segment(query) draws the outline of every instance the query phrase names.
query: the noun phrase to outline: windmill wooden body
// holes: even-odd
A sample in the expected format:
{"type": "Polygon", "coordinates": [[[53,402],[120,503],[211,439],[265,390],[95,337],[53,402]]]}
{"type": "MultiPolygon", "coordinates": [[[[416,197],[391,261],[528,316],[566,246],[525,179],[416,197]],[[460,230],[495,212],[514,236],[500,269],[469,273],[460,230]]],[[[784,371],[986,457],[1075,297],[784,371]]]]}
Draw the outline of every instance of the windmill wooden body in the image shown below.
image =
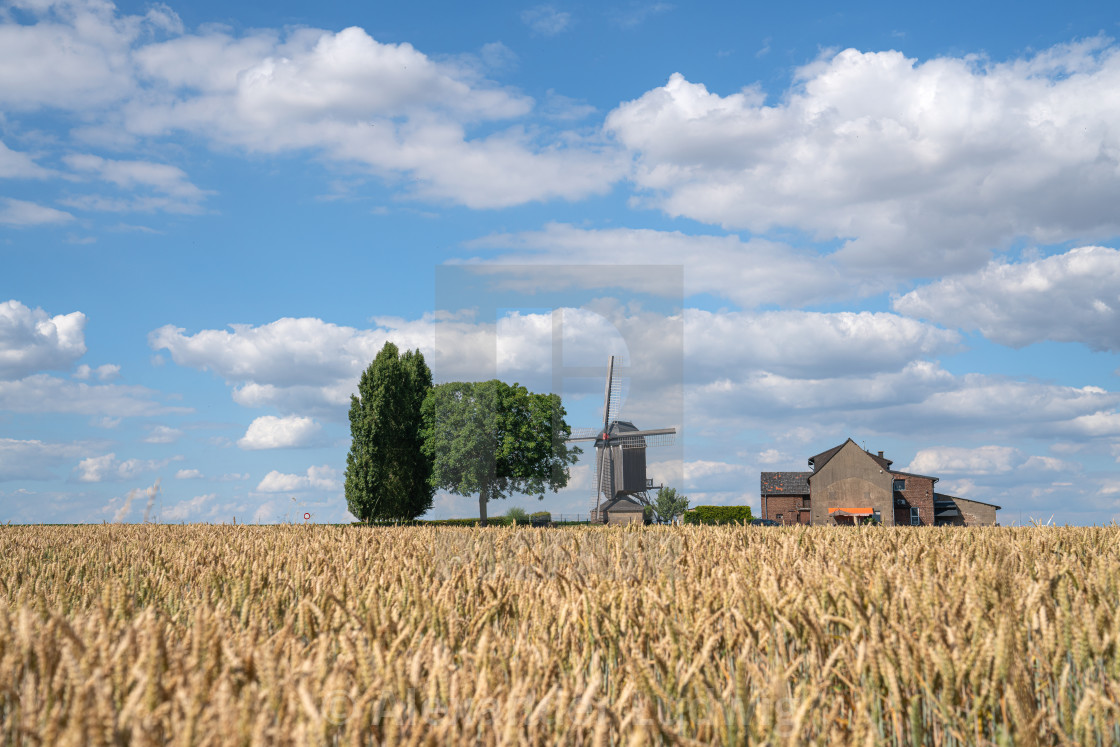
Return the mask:
{"type": "Polygon", "coordinates": [[[603,522],[603,509],[622,497],[634,496],[643,505],[650,505],[648,492],[653,486],[646,474],[646,448],[672,445],[676,436],[676,429],[672,427],[659,429],[641,430],[630,421],[620,419],[621,381],[614,378],[614,355],[608,359],[602,428],[574,429],[568,442],[593,441],[596,451],[596,494],[591,514],[592,522],[603,522]]]}

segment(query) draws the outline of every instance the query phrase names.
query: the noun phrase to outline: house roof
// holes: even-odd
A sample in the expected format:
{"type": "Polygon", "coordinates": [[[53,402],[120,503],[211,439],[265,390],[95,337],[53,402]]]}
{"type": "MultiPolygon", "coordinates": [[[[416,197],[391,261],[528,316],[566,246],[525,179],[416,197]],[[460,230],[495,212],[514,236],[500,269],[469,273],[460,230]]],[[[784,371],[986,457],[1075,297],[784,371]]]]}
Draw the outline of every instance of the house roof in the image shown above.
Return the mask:
{"type": "Polygon", "coordinates": [[[810,491],[808,481],[811,472],[761,472],[761,494],[766,495],[782,494],[799,495],[808,495],[810,491]]]}
{"type": "MultiPolygon", "coordinates": [[[[815,472],[822,468],[847,442],[844,443],[809,458],[807,463],[815,472]]],[[[848,441],[852,441],[849,437],[848,441]]]]}
{"type": "Polygon", "coordinates": [[[621,496],[602,506],[601,510],[609,512],[613,511],[618,512],[640,512],[644,511],[644,506],[635,501],[624,496],[621,496]]]}
{"type": "Polygon", "coordinates": [[[939,480],[940,478],[932,476],[893,470],[891,469],[892,475],[896,476],[907,477],[918,477],[932,480],[935,482],[939,480]]]}
{"type": "Polygon", "coordinates": [[[946,494],[934,492],[934,503],[951,501],[955,503],[958,500],[963,500],[984,505],[991,506],[997,510],[1001,510],[1003,507],[994,504],[970,498],[962,498],[946,494]]]}
{"type": "MultiPolygon", "coordinates": [[[[850,442],[855,444],[854,440],[849,437],[844,443],[813,456],[808,459],[808,464],[812,467],[814,472],[816,472],[823,468],[840,450],[850,442]]],[[[880,455],[873,454],[859,447],[872,459],[884,469],[889,471],[892,460],[886,459],[880,455]]]]}

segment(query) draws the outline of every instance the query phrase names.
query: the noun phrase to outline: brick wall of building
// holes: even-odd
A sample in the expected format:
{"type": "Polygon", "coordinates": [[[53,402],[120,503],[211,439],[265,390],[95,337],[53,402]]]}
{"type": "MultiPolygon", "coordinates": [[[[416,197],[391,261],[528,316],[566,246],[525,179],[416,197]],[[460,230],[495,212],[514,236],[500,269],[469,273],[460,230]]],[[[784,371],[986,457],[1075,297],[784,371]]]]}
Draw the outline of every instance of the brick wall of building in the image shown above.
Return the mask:
{"type": "Polygon", "coordinates": [[[784,524],[794,524],[798,522],[798,511],[802,505],[803,497],[794,495],[773,495],[766,497],[763,502],[764,518],[779,521],[784,524]],[[780,513],[782,518],[777,518],[780,513]]]}
{"type": "Polygon", "coordinates": [[[896,524],[910,526],[910,507],[918,507],[921,526],[934,526],[934,478],[900,473],[895,473],[892,481],[905,480],[905,489],[901,491],[895,491],[895,497],[901,496],[909,503],[907,508],[895,508],[896,524]]]}

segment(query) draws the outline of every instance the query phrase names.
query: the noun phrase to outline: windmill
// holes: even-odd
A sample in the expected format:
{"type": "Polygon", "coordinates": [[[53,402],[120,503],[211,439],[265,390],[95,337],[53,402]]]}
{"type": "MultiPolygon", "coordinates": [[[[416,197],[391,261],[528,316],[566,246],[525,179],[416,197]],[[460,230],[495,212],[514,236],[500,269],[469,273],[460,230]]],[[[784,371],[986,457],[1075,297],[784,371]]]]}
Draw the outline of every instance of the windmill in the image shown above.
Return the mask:
{"type": "Polygon", "coordinates": [[[602,428],[574,428],[568,442],[593,441],[596,451],[596,495],[591,517],[592,522],[601,522],[601,509],[620,497],[634,495],[643,505],[649,505],[648,489],[652,487],[652,482],[646,479],[646,448],[673,445],[676,435],[675,427],[640,431],[632,422],[618,419],[622,389],[621,382],[613,378],[614,355],[608,359],[602,428]]]}

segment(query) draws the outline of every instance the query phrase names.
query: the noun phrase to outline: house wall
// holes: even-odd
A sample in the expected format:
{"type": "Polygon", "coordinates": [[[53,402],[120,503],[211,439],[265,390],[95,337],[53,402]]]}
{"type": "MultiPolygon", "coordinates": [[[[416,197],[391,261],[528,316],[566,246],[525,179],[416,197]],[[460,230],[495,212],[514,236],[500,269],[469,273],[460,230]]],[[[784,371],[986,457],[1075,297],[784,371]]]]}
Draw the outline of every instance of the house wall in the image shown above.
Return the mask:
{"type": "Polygon", "coordinates": [[[995,506],[956,497],[954,499],[963,518],[964,526],[994,526],[996,522],[996,510],[995,506]]]}
{"type": "Polygon", "coordinates": [[[941,526],[965,526],[965,522],[962,514],[961,516],[951,517],[942,520],[941,526]]]}
{"type": "Polygon", "coordinates": [[[764,514],[761,518],[779,521],[784,524],[793,524],[798,522],[798,509],[802,507],[803,495],[769,495],[762,501],[764,508],[764,514]],[[782,515],[781,519],[776,518],[778,514],[782,515]]]}
{"type": "MultiPolygon", "coordinates": [[[[918,507],[921,526],[934,526],[934,479],[929,477],[898,474],[892,474],[892,484],[894,479],[902,479],[906,481],[906,489],[898,493],[906,499],[910,507],[918,507]]],[[[905,525],[910,525],[910,508],[895,508],[896,524],[905,525]]]]}
{"type": "Polygon", "coordinates": [[[644,520],[642,511],[607,511],[607,523],[611,525],[623,525],[633,523],[642,524],[644,520]]]}
{"type": "Polygon", "coordinates": [[[884,525],[894,525],[893,482],[892,474],[885,470],[854,442],[849,442],[810,478],[811,512],[811,524],[816,525],[834,525],[834,521],[828,512],[828,508],[869,506],[874,510],[879,511],[884,525]]]}

